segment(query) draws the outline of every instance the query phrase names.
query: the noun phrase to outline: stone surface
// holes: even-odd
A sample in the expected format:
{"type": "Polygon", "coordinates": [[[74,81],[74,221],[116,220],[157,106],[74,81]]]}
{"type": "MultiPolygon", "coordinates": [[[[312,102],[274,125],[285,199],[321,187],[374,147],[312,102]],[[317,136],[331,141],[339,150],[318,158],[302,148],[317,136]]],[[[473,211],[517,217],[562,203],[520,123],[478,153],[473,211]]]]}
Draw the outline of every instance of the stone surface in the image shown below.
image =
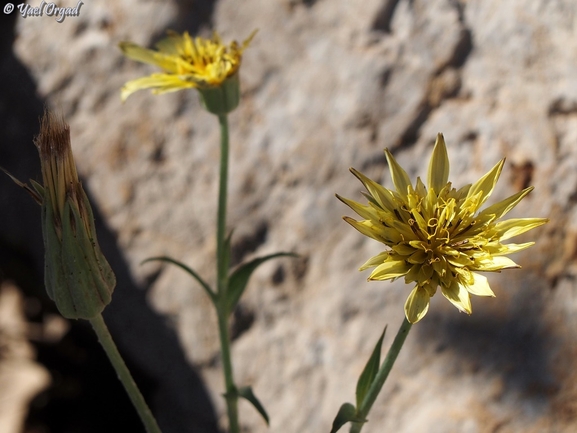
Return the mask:
{"type": "Polygon", "coordinates": [[[7,433],[19,433],[23,431],[24,423],[27,413],[27,407],[32,399],[49,385],[50,379],[48,371],[35,361],[35,354],[28,340],[32,328],[25,318],[23,300],[19,290],[13,285],[5,283],[0,286],[0,386],[2,390],[3,397],[0,401],[0,431],[7,433]]]}
{"type": "MultiPolygon", "coordinates": [[[[214,315],[202,290],[178,268],[139,263],[149,256],[169,255],[187,263],[213,282],[218,146],[217,120],[203,112],[194,91],[155,96],[141,91],[122,104],[118,92],[124,81],[151,73],[155,68],[123,59],[115,45],[125,39],[149,46],[167,30],[219,31],[225,40],[241,40],[257,27],[260,31],[244,57],[241,73],[244,99],[230,118],[232,143],[229,194],[229,226],[234,229],[237,260],[279,251],[297,251],[301,259],[282,259],[266,264],[253,277],[236,316],[236,328],[246,328],[232,344],[238,384],[251,385],[270,413],[272,432],[328,431],[340,403],[354,400],[355,381],[385,324],[390,328],[384,344],[387,348],[402,320],[407,288],[401,282],[369,284],[356,268],[382,248],[343,223],[340,215],[351,214],[333,195],[360,199],[361,186],[347,170],[352,166],[392,187],[382,149],[388,146],[412,177],[424,176],[436,132],[443,132],[449,149],[454,184],[475,181],[503,157],[508,158],[493,201],[533,184],[536,190],[511,214],[551,218],[551,223],[531,234],[538,244],[514,258],[525,268],[488,276],[497,299],[473,299],[474,314],[467,318],[437,295],[426,318],[414,328],[363,432],[573,432],[577,424],[577,380],[573,366],[577,359],[576,229],[577,155],[577,4],[571,0],[411,0],[245,0],[240,7],[234,0],[153,2],[88,0],[79,17],[68,17],[61,25],[49,17],[18,19],[13,53],[30,75],[40,98],[63,111],[70,124],[76,161],[134,286],[146,289],[149,306],[175,329],[189,364],[199,371],[224,426],[222,383],[214,315]]],[[[153,365],[150,348],[143,349],[124,332],[131,299],[120,284],[109,317],[134,358],[153,365]]],[[[242,403],[242,423],[250,433],[268,431],[254,410],[242,403]]],[[[130,324],[138,323],[140,313],[133,313],[130,324]]],[[[153,375],[161,376],[162,369],[149,368],[153,375]]]]}

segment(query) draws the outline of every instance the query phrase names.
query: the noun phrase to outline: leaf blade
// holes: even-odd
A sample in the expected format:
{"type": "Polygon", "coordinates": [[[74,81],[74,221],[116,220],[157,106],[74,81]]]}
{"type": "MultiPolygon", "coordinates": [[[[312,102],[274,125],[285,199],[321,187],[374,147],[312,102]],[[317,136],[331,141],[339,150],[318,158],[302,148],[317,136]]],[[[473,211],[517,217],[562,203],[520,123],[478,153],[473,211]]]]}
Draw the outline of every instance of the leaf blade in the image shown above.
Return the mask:
{"type": "Polygon", "coordinates": [[[241,265],[230,275],[226,302],[229,313],[233,311],[246,287],[249,279],[258,266],[267,261],[274,258],[286,256],[299,257],[293,253],[276,253],[262,257],[254,259],[251,261],[241,265]]]}
{"type": "Polygon", "coordinates": [[[330,433],[335,433],[344,425],[348,422],[360,422],[357,416],[356,408],[350,403],[344,403],[340,408],[333,422],[332,427],[330,433]]]}
{"type": "Polygon", "coordinates": [[[358,380],[356,390],[356,399],[357,407],[361,407],[364,399],[378,372],[380,365],[380,359],[382,344],[387,329],[386,325],[369,359],[358,380]]]}
{"type": "Polygon", "coordinates": [[[162,261],[170,263],[175,265],[179,267],[192,276],[202,287],[213,302],[216,303],[217,297],[208,284],[201,278],[199,274],[189,267],[181,262],[178,261],[166,256],[150,257],[141,262],[141,265],[148,262],[157,261],[162,261]]]}
{"type": "Polygon", "coordinates": [[[270,425],[269,421],[269,417],[266,411],[263,406],[255,395],[250,386],[239,388],[237,392],[239,397],[241,397],[245,399],[251,403],[263,418],[268,426],[270,425]]]}

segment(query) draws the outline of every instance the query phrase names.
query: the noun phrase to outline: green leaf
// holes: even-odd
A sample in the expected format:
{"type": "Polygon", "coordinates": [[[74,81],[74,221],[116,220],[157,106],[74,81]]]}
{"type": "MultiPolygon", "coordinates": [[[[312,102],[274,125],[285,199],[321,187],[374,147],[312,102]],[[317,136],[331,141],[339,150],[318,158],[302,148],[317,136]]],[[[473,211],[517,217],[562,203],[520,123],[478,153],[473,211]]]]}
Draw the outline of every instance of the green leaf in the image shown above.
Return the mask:
{"type": "Polygon", "coordinates": [[[351,403],[344,403],[340,408],[333,422],[332,428],[330,433],[336,433],[342,426],[348,422],[366,422],[359,419],[355,408],[351,403]]]}
{"type": "Polygon", "coordinates": [[[265,421],[268,426],[269,424],[269,419],[268,415],[266,411],[260,402],[254,394],[251,387],[250,386],[246,387],[238,388],[238,396],[243,398],[250,402],[261,415],[265,421]]]}
{"type": "Polygon", "coordinates": [[[148,262],[155,261],[162,261],[170,263],[175,265],[179,267],[191,275],[202,287],[213,302],[216,305],[217,300],[216,295],[211,289],[209,285],[193,270],[189,267],[180,262],[173,259],[165,256],[155,257],[149,258],[141,262],[141,265],[148,262]]]}
{"type": "Polygon", "coordinates": [[[229,313],[233,311],[246,287],[250,276],[259,265],[271,259],[286,256],[299,257],[293,253],[276,253],[252,260],[239,266],[230,276],[226,302],[229,313]]]}
{"type": "Polygon", "coordinates": [[[373,352],[359,378],[356,389],[356,399],[357,407],[361,407],[365,397],[373,382],[376,376],[380,366],[381,347],[387,328],[385,325],[385,328],[375,347],[373,352]]]}

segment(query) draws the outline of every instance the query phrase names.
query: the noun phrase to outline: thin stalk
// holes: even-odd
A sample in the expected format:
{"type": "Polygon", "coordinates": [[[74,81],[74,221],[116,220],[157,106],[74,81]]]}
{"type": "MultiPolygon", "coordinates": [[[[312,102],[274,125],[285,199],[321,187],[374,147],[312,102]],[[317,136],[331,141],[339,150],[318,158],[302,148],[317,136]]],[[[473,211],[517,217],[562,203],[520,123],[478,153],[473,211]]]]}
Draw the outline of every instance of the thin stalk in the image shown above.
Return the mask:
{"type": "Polygon", "coordinates": [[[233,371],[232,367],[230,347],[230,340],[228,326],[228,321],[222,309],[218,313],[219,334],[221,346],[222,360],[226,391],[225,396],[229,421],[229,429],[230,433],[239,433],[240,429],[238,415],[238,397],[236,387],[234,383],[233,371]]]}
{"type": "MultiPolygon", "coordinates": [[[[362,419],[366,419],[370,410],[383,386],[392,368],[403,345],[412,325],[405,317],[403,322],[372,384],[359,409],[359,417],[362,419]]],[[[360,433],[364,423],[353,423],[350,430],[350,433],[360,433]]]]}
{"type": "Polygon", "coordinates": [[[217,310],[223,369],[226,391],[225,396],[229,421],[229,427],[230,433],[240,433],[238,417],[238,398],[237,391],[234,381],[230,347],[230,338],[228,326],[228,310],[226,292],[228,288],[228,273],[225,246],[226,216],[229,142],[228,121],[226,113],[218,115],[221,135],[221,148],[219,190],[217,222],[217,265],[218,295],[217,310]]]}
{"type": "Polygon", "coordinates": [[[153,415],[139,390],[117,348],[101,315],[89,320],[97,336],[117,374],[129,397],[144,425],[147,433],[162,433],[153,415]]]}
{"type": "Polygon", "coordinates": [[[227,289],[227,273],[226,264],[224,259],[225,255],[225,235],[226,225],[227,203],[228,160],[229,146],[228,120],[226,114],[220,114],[218,117],[220,126],[221,140],[221,146],[219,190],[217,224],[217,267],[218,293],[221,299],[225,297],[224,293],[227,289]]]}

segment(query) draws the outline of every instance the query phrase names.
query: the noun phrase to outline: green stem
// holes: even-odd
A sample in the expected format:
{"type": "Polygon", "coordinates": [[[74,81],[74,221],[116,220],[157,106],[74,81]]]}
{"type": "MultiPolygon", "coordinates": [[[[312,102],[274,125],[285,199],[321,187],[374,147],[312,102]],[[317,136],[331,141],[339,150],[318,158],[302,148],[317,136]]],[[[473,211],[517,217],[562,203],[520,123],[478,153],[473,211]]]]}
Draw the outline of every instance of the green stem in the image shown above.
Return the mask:
{"type": "Polygon", "coordinates": [[[98,337],[100,343],[103,347],[120,380],[129,396],[132,403],[136,409],[146,429],[147,433],[162,433],[156,421],[132,377],[114,342],[104,321],[100,314],[89,321],[98,337]]]}
{"type": "MultiPolygon", "coordinates": [[[[377,374],[362,403],[360,408],[358,408],[359,414],[359,418],[366,419],[370,410],[383,386],[392,368],[403,345],[412,325],[405,317],[403,322],[377,374]]],[[[353,423],[350,430],[350,433],[360,433],[364,423],[353,423]]]]}
{"type": "Polygon", "coordinates": [[[229,433],[240,433],[238,417],[238,398],[237,391],[234,381],[230,347],[230,338],[228,326],[228,309],[226,292],[228,288],[228,264],[226,258],[228,252],[225,251],[226,210],[229,149],[228,119],[226,114],[218,114],[221,136],[220,180],[219,189],[217,224],[217,265],[218,295],[217,310],[223,369],[226,391],[225,396],[229,421],[229,433]]]}
{"type": "Polygon", "coordinates": [[[220,178],[219,189],[217,225],[217,267],[218,293],[222,300],[225,296],[224,292],[227,290],[227,275],[228,271],[225,257],[225,236],[226,224],[227,202],[228,159],[229,147],[228,120],[226,114],[219,114],[218,117],[220,126],[221,138],[220,178]]]}
{"type": "Polygon", "coordinates": [[[230,347],[230,341],[227,318],[222,309],[218,313],[219,334],[221,346],[223,368],[226,390],[225,396],[229,421],[229,429],[230,433],[239,433],[240,431],[238,416],[238,396],[236,387],[234,383],[233,371],[232,367],[230,347]]]}

